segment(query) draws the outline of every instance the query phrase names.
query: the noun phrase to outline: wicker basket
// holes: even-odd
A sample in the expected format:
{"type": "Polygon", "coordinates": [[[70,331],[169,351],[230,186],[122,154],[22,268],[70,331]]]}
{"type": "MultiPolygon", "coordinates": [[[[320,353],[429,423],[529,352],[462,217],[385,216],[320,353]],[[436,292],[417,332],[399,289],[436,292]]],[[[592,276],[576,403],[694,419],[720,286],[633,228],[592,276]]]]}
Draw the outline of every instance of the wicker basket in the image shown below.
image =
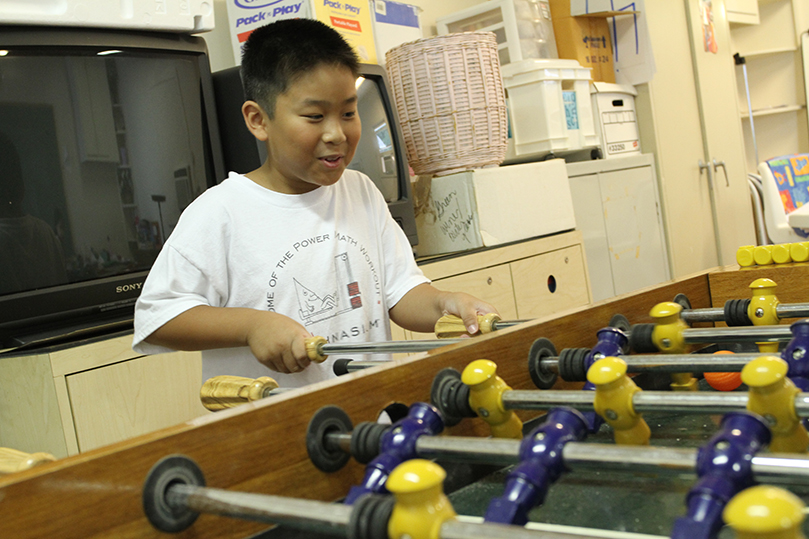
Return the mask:
{"type": "Polygon", "coordinates": [[[405,141],[408,159],[415,173],[421,175],[431,174],[440,175],[501,163],[505,159],[507,140],[507,114],[498,54],[496,36],[490,32],[470,32],[444,35],[406,43],[388,51],[386,55],[386,65],[405,141]]]}

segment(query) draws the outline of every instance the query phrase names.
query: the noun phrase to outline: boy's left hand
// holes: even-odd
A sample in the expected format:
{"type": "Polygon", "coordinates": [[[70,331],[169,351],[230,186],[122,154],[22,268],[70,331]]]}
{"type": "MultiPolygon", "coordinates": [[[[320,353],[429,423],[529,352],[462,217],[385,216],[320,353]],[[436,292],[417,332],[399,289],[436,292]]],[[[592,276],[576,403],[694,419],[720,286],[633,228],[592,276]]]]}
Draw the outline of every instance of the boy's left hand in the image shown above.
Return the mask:
{"type": "Polygon", "coordinates": [[[493,306],[471,295],[461,292],[445,292],[440,302],[443,314],[449,314],[457,316],[462,319],[469,335],[474,335],[479,331],[478,320],[478,315],[483,315],[491,313],[499,314],[493,306]]]}

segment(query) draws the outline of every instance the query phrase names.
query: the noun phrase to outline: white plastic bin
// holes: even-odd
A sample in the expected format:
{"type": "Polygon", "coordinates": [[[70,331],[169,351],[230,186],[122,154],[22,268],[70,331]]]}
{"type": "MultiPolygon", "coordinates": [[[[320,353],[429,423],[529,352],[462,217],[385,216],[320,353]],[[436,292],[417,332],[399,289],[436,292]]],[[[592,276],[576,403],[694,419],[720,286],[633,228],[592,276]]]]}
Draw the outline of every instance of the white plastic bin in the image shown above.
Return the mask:
{"type": "Polygon", "coordinates": [[[538,59],[547,58],[554,59],[558,57],[549,4],[549,0],[491,0],[437,19],[436,24],[438,34],[443,34],[473,31],[489,31],[495,33],[498,43],[498,52],[501,65],[533,58],[538,59]]]}
{"type": "Polygon", "coordinates": [[[516,157],[533,156],[539,157],[552,153],[559,154],[598,147],[599,139],[595,125],[590,96],[590,68],[583,68],[576,60],[526,60],[501,67],[506,90],[510,123],[511,142],[516,157]]]}

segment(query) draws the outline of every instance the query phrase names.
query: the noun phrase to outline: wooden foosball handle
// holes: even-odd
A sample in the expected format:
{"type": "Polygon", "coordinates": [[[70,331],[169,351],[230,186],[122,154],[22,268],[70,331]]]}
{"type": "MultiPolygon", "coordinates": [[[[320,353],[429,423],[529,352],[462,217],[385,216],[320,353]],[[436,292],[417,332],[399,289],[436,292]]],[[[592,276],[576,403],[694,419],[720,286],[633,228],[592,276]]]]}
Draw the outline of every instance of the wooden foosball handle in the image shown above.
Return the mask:
{"type": "Polygon", "coordinates": [[[261,377],[256,379],[234,376],[223,375],[210,378],[205,381],[200,391],[200,398],[203,405],[208,410],[215,411],[234,407],[241,404],[261,399],[268,395],[270,391],[279,387],[277,382],[269,377],[261,377]]]}
{"type": "Polygon", "coordinates": [[[57,459],[52,455],[44,452],[28,453],[9,448],[0,448],[0,474],[8,474],[26,470],[45,463],[54,461],[57,459]]]}
{"type": "MultiPolygon", "coordinates": [[[[443,315],[437,322],[435,326],[435,331],[436,337],[440,339],[449,338],[458,338],[464,335],[468,335],[467,329],[463,321],[460,317],[453,315],[443,315]]],[[[478,322],[479,330],[477,334],[482,334],[491,333],[494,329],[495,324],[500,321],[500,317],[494,313],[489,313],[485,315],[478,315],[478,322]]]]}

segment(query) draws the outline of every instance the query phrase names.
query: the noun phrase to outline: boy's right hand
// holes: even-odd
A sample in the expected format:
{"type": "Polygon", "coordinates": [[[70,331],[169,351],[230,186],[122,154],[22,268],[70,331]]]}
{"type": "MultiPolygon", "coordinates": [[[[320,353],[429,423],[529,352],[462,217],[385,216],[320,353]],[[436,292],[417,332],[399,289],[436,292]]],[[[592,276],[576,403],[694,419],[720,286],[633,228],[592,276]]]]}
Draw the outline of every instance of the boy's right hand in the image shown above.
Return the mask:
{"type": "Polygon", "coordinates": [[[253,354],[258,361],[274,371],[282,373],[294,373],[302,371],[310,364],[307,354],[305,342],[311,335],[301,324],[283,315],[269,312],[257,312],[254,320],[248,329],[247,342],[253,354]]]}

